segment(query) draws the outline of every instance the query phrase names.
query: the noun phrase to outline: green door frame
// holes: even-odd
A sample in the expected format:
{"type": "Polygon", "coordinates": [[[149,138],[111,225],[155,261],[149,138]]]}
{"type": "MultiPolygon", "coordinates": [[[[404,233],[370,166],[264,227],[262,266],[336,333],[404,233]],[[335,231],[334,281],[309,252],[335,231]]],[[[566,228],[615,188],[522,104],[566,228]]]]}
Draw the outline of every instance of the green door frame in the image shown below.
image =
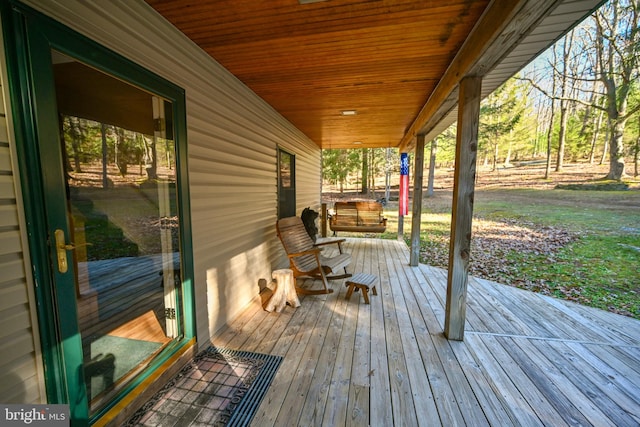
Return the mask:
{"type": "Polygon", "coordinates": [[[147,370],[119,393],[119,398],[124,397],[170,357],[190,343],[195,336],[195,307],[193,291],[193,268],[187,159],[186,118],[185,94],[183,89],[17,1],[0,1],[0,8],[7,60],[8,76],[18,158],[18,164],[22,185],[29,249],[32,261],[32,272],[36,289],[38,322],[45,372],[45,382],[48,403],[70,404],[73,425],[86,425],[100,417],[118,402],[118,398],[90,418],[84,383],[70,383],[64,367],[71,361],[82,367],[82,353],[79,333],[75,322],[59,322],[66,316],[75,316],[75,305],[61,314],[56,308],[57,301],[75,301],[73,274],[61,274],[51,266],[56,253],[48,239],[50,226],[68,231],[67,217],[56,212],[65,212],[65,195],[55,188],[45,188],[46,176],[61,176],[61,162],[59,150],[52,149],[41,156],[40,141],[50,141],[45,146],[56,147],[59,141],[57,110],[50,50],[56,50],[168,100],[173,104],[173,119],[177,167],[178,211],[181,226],[180,233],[184,306],[184,337],[161,353],[147,370]]]}

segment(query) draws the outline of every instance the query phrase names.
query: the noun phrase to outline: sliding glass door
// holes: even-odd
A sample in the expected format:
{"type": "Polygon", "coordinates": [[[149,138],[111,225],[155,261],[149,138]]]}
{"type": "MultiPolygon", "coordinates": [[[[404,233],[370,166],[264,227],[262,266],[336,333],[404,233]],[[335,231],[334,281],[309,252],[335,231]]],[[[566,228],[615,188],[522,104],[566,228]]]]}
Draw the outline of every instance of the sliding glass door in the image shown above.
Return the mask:
{"type": "Polygon", "coordinates": [[[48,370],[47,383],[50,403],[70,403],[73,424],[83,425],[102,415],[172,353],[194,337],[191,289],[191,272],[184,106],[184,93],[173,85],[42,16],[30,11],[14,14],[15,38],[24,42],[25,49],[19,50],[20,42],[13,46],[13,72],[23,98],[22,121],[21,167],[24,181],[31,184],[25,189],[26,212],[32,226],[30,234],[37,276],[44,355],[48,370]]]}
{"type": "MultiPolygon", "coordinates": [[[[53,229],[57,273],[73,272],[77,317],[63,320],[77,323],[81,344],[85,387],[91,409],[98,409],[172,341],[184,337],[181,289],[180,218],[177,211],[175,148],[171,131],[172,104],[165,99],[126,83],[59,52],[51,51],[60,131],[60,153],[50,157],[61,161],[59,175],[51,178],[47,186],[64,191],[68,229],[53,229]]],[[[58,310],[68,309],[71,301],[65,300],[58,303],[58,310]]],[[[43,147],[43,152],[47,153],[58,147],[43,147]]]]}

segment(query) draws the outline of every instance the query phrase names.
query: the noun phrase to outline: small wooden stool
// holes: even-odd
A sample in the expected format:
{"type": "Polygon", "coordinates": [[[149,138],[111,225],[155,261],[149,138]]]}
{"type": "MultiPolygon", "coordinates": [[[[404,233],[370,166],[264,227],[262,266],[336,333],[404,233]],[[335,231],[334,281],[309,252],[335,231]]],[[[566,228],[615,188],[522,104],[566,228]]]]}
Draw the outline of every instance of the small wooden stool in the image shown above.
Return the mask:
{"type": "MultiPolygon", "coordinates": [[[[368,295],[369,288],[378,278],[375,276],[363,273],[357,273],[350,278],[345,282],[345,286],[349,288],[345,297],[348,301],[354,291],[361,290],[366,304],[369,304],[369,300],[368,295]]],[[[372,290],[373,295],[377,295],[376,287],[373,285],[372,290]]]]}

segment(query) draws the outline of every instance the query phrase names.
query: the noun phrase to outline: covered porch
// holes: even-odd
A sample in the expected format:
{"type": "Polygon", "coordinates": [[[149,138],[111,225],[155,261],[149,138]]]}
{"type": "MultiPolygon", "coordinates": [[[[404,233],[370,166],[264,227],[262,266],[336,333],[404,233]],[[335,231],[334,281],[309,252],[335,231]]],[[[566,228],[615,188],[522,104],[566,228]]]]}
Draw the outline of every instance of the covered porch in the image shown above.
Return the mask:
{"type": "Polygon", "coordinates": [[[282,313],[267,313],[257,301],[212,340],[215,346],[283,356],[283,361],[252,423],[256,426],[277,425],[427,425],[497,425],[562,425],[631,426],[640,424],[640,323],[636,320],[487,281],[470,277],[464,342],[448,340],[443,335],[446,294],[446,271],[421,264],[416,267],[409,267],[409,250],[403,241],[361,238],[347,240],[346,248],[353,256],[350,272],[363,272],[378,275],[377,296],[370,296],[371,304],[367,306],[358,292],[345,301],[346,289],[341,281],[333,282],[334,294],[304,297],[300,308],[287,307],[282,313]]]}

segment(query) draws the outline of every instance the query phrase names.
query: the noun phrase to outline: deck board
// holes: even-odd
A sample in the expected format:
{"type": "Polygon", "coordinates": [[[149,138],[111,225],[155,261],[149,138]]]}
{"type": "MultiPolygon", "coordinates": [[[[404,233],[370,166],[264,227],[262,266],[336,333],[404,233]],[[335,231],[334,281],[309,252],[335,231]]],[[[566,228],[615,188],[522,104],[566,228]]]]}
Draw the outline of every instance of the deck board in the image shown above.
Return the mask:
{"type": "MultiPolygon", "coordinates": [[[[370,397],[371,349],[370,337],[371,325],[371,313],[370,306],[363,304],[358,304],[357,321],[355,336],[349,392],[347,402],[346,424],[353,425],[369,425],[370,397]]],[[[357,293],[355,297],[360,297],[357,293]]]]}
{"type": "Polygon", "coordinates": [[[257,301],[212,340],[215,345],[281,355],[284,360],[252,423],[256,426],[303,425],[307,426],[432,425],[533,425],[640,425],[640,340],[640,321],[475,278],[470,277],[464,342],[448,341],[443,334],[444,312],[446,293],[446,271],[425,265],[408,266],[408,247],[401,241],[363,238],[346,240],[345,249],[354,256],[349,272],[376,274],[378,296],[370,295],[370,305],[365,304],[359,291],[346,300],[344,281],[333,281],[334,294],[302,297],[300,308],[286,307],[282,313],[265,313],[257,301]]]}
{"type": "Polygon", "coordinates": [[[402,332],[401,322],[406,320],[407,315],[400,287],[401,278],[395,268],[396,264],[394,254],[385,250],[385,258],[378,261],[382,263],[386,262],[389,281],[383,280],[381,284],[383,295],[389,297],[381,299],[385,318],[384,327],[384,332],[387,338],[387,363],[391,389],[391,402],[394,419],[400,418],[408,425],[418,425],[416,412],[412,395],[411,386],[409,379],[408,367],[404,356],[406,350],[404,342],[408,339],[402,332]]]}
{"type": "Polygon", "coordinates": [[[371,316],[371,328],[369,333],[371,342],[371,367],[369,375],[370,383],[370,414],[369,425],[393,425],[393,416],[390,401],[390,391],[391,387],[387,364],[388,357],[387,352],[387,337],[384,332],[385,318],[382,302],[383,298],[389,298],[388,289],[389,275],[386,263],[382,262],[385,258],[383,246],[371,247],[371,264],[368,268],[370,273],[377,273],[379,278],[378,287],[378,298],[370,298],[371,316]],[[373,268],[374,263],[378,265],[378,269],[373,268]]]}
{"type": "MultiPolygon", "coordinates": [[[[325,330],[325,322],[318,322],[317,331],[310,344],[320,346],[318,358],[313,360],[313,374],[311,378],[311,383],[298,423],[302,425],[321,425],[327,400],[330,383],[334,368],[350,364],[345,360],[337,358],[341,332],[345,323],[344,319],[347,304],[344,298],[344,287],[336,285],[337,291],[325,304],[330,307],[328,322],[328,326],[325,330]],[[324,340],[319,339],[314,341],[315,337],[322,337],[324,334],[324,340]],[[341,363],[334,363],[339,359],[341,363]]],[[[296,420],[291,420],[280,425],[296,425],[296,420]]]]}

